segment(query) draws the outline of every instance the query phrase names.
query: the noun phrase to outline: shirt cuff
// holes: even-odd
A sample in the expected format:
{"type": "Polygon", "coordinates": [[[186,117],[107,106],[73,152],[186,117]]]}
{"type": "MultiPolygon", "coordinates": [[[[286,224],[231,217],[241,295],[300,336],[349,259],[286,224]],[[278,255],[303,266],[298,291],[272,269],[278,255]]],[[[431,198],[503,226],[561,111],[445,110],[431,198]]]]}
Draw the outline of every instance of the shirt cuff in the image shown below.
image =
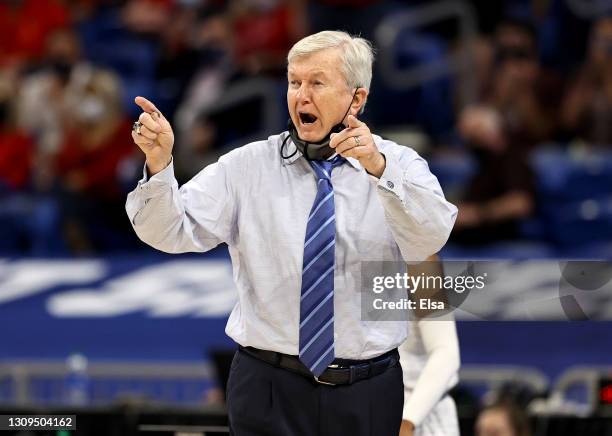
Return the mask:
{"type": "Polygon", "coordinates": [[[386,163],[384,171],[379,179],[375,179],[380,190],[390,193],[392,193],[401,198],[401,190],[404,173],[401,167],[392,155],[385,155],[386,163]]]}
{"type": "Polygon", "coordinates": [[[143,178],[138,183],[137,190],[147,194],[151,197],[162,188],[172,186],[175,179],[174,175],[173,158],[171,158],[170,163],[162,170],[149,178],[146,163],[144,164],[143,171],[143,178]]]}

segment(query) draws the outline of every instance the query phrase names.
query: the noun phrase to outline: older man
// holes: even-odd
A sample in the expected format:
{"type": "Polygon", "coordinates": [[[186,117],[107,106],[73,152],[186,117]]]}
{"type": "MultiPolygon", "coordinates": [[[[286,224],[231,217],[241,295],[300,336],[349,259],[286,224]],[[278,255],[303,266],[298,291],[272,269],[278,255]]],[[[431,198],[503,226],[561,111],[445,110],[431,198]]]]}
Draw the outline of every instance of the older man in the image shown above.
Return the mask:
{"type": "Polygon", "coordinates": [[[402,373],[396,348],[406,337],[406,322],[371,322],[360,317],[360,270],[362,260],[420,261],[439,250],[446,242],[456,215],[456,208],[445,200],[439,185],[425,163],[414,151],[371,134],[367,125],[355,118],[365,106],[371,80],[373,55],[369,42],[342,32],[325,31],[302,39],[289,51],[287,100],[290,117],[288,131],[231,151],[179,189],[173,174],[172,156],[173,134],[170,124],[148,99],[135,98],[143,110],[132,137],[146,155],[146,174],[128,198],[126,210],[138,236],[153,247],[171,253],[208,250],[225,241],[230,249],[239,297],[225,330],[240,346],[232,365],[228,389],[228,413],[233,435],[351,435],[398,436],[403,404],[402,373]]]}

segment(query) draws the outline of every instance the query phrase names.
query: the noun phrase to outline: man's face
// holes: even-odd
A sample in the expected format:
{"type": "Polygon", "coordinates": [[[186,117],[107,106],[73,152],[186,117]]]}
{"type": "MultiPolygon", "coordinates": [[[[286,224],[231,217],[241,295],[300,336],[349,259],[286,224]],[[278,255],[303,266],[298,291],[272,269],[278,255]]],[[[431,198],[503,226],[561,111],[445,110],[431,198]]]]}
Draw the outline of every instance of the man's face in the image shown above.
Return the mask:
{"type": "MultiPolygon", "coordinates": [[[[310,142],[318,142],[326,136],[334,125],[342,121],[342,118],[351,104],[354,89],[350,89],[341,70],[341,59],[337,49],[326,49],[312,54],[294,59],[288,66],[288,81],[287,100],[289,113],[301,139],[310,142]]],[[[358,110],[359,106],[353,106],[350,113],[355,114],[358,110]]]]}

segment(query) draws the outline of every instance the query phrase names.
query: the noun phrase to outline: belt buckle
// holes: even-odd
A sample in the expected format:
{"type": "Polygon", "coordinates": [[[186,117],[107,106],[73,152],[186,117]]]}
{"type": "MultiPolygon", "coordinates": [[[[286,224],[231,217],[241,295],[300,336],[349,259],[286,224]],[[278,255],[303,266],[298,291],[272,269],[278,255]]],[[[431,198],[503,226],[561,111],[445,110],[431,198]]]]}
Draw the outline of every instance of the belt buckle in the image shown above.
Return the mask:
{"type": "MultiPolygon", "coordinates": [[[[327,385],[333,386],[337,385],[335,383],[327,382],[320,380],[319,377],[313,375],[314,378],[317,383],[327,385]]],[[[331,369],[339,368],[339,365],[335,364],[332,364],[327,367],[328,368],[333,368],[331,369]]]]}
{"type": "Polygon", "coordinates": [[[320,380],[319,379],[317,376],[313,376],[315,380],[317,383],[327,385],[334,386],[337,384],[333,383],[327,382],[320,380]]]}

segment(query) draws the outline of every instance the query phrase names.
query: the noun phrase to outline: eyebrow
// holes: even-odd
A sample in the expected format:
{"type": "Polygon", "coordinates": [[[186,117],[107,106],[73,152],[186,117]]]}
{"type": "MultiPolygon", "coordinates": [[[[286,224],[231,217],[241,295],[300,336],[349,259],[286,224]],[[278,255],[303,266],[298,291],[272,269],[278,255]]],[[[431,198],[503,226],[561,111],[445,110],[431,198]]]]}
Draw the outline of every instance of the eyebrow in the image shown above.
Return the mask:
{"type": "MultiPolygon", "coordinates": [[[[326,71],[321,70],[313,73],[312,72],[312,77],[316,78],[321,77],[327,78],[328,77],[325,72],[326,71]]],[[[289,70],[287,72],[287,76],[294,75],[296,75],[293,71],[289,70]]]]}

